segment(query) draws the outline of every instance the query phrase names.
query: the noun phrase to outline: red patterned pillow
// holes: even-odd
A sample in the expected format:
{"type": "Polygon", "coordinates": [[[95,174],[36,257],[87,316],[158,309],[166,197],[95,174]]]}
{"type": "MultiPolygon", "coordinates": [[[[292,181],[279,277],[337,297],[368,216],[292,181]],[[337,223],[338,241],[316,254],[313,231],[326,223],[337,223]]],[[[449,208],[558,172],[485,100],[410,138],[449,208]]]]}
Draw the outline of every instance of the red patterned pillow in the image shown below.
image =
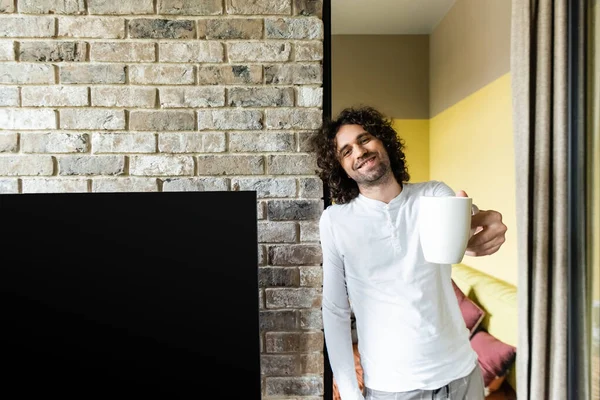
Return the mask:
{"type": "Polygon", "coordinates": [[[456,284],[453,279],[452,283],[454,290],[466,327],[469,329],[471,336],[473,335],[478,327],[485,316],[485,312],[481,308],[465,295],[462,291],[456,284]]]}
{"type": "Polygon", "coordinates": [[[472,347],[477,354],[479,366],[482,372],[485,386],[487,388],[498,378],[505,377],[516,358],[516,347],[503,342],[498,339],[484,330],[478,330],[472,337],[470,341],[472,347]]]}

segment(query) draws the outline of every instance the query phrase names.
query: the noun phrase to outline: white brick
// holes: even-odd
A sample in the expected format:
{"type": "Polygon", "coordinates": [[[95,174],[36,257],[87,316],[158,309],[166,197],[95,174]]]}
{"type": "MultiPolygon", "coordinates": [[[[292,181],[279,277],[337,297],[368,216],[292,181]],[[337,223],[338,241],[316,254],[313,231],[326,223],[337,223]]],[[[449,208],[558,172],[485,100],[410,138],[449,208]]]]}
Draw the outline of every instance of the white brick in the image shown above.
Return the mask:
{"type": "Polygon", "coordinates": [[[18,5],[18,12],[26,14],[85,14],[85,4],[84,0],[19,0],[18,5]]]}
{"type": "Polygon", "coordinates": [[[125,118],[124,111],[120,110],[96,109],[60,109],[60,121],[61,129],[74,129],[93,130],[97,129],[114,130],[120,130],[125,129],[125,118]]]}
{"type": "Polygon", "coordinates": [[[55,83],[55,75],[53,65],[34,63],[2,63],[0,66],[0,84],[50,84],[55,83]]]}
{"type": "Polygon", "coordinates": [[[167,42],[159,43],[159,62],[209,62],[216,63],[224,61],[224,50],[223,46],[220,42],[212,41],[203,41],[199,42],[167,42]]]}
{"type": "Polygon", "coordinates": [[[131,65],[129,68],[130,83],[135,84],[153,84],[162,85],[166,84],[177,85],[194,84],[194,67],[190,65],[131,65]]]}
{"type": "Polygon", "coordinates": [[[57,158],[58,162],[59,174],[64,176],[73,175],[120,175],[124,174],[125,166],[125,160],[124,156],[106,156],[84,155],[80,155],[76,156],[62,156],[57,158]]]}
{"type": "Polygon", "coordinates": [[[21,134],[21,151],[24,153],[82,153],[89,151],[89,139],[87,134],[81,133],[44,132],[27,132],[21,134]]]}
{"type": "Polygon", "coordinates": [[[234,178],[232,181],[232,190],[249,191],[257,191],[257,198],[280,198],[295,197],[296,195],[297,187],[295,178],[234,178]]]}
{"type": "Polygon", "coordinates": [[[155,45],[152,43],[130,42],[123,43],[117,42],[91,42],[90,59],[92,61],[105,62],[151,62],[155,61],[155,45]]]}
{"type": "Polygon", "coordinates": [[[94,178],[92,181],[92,192],[154,192],[158,191],[158,184],[156,178],[119,177],[117,178],[94,178]]]}
{"type": "Polygon", "coordinates": [[[52,175],[54,167],[53,164],[53,160],[51,156],[25,155],[13,155],[9,156],[0,156],[0,176],[27,176],[52,175]]]}
{"type": "Polygon", "coordinates": [[[166,179],[163,183],[163,192],[189,191],[227,191],[229,187],[228,179],[224,178],[206,178],[203,177],[199,178],[172,178],[166,179]]]}
{"type": "Polygon", "coordinates": [[[28,193],[83,193],[88,191],[88,183],[87,179],[45,178],[47,179],[22,179],[22,193],[28,193]]]}
{"type": "Polygon", "coordinates": [[[225,89],[221,87],[214,87],[208,86],[206,87],[186,87],[164,88],[160,88],[160,105],[164,108],[195,108],[218,107],[224,106],[225,102],[225,89]]]}
{"type": "Polygon", "coordinates": [[[56,114],[54,110],[46,109],[0,109],[0,129],[15,129],[31,130],[42,129],[56,129],[56,114]]]}
{"type": "Polygon", "coordinates": [[[51,37],[54,35],[55,27],[55,21],[53,17],[23,16],[9,16],[1,19],[0,30],[0,37],[27,37],[36,38],[51,37]]]}
{"type": "Polygon", "coordinates": [[[156,153],[156,133],[146,133],[138,132],[134,133],[122,132],[118,133],[94,133],[92,136],[92,146],[93,152],[97,154],[102,153],[156,153]]]}
{"type": "Polygon", "coordinates": [[[227,52],[230,62],[247,62],[251,61],[256,62],[279,62],[288,61],[290,58],[291,50],[291,46],[289,43],[271,42],[236,42],[228,44],[227,52]]]}
{"type": "Polygon", "coordinates": [[[323,107],[323,87],[296,87],[297,99],[297,106],[304,107],[323,107]]]}
{"type": "Polygon", "coordinates": [[[18,179],[8,179],[0,178],[0,193],[10,194],[14,194],[18,193],[19,190],[18,179]]]}
{"type": "Polygon", "coordinates": [[[193,175],[194,171],[194,164],[193,157],[189,156],[175,155],[162,155],[158,156],[154,155],[150,155],[146,156],[130,156],[130,174],[136,176],[176,176],[193,175]]]}
{"type": "Polygon", "coordinates": [[[83,16],[79,17],[58,17],[58,37],[89,38],[111,38],[120,39],[125,37],[125,22],[122,18],[96,17],[83,16]]]}
{"type": "Polygon", "coordinates": [[[226,151],[226,138],[224,132],[187,132],[183,133],[159,133],[158,138],[158,147],[160,152],[167,153],[217,153],[226,151]]]}
{"type": "Polygon", "coordinates": [[[0,106],[19,106],[19,88],[17,87],[4,86],[4,87],[0,86],[0,106]]]}
{"type": "Polygon", "coordinates": [[[133,86],[119,87],[110,86],[108,87],[99,87],[95,86],[91,88],[91,98],[92,106],[111,107],[131,107],[154,108],[156,101],[156,89],[148,87],[137,87],[133,86]]]}
{"type": "Polygon", "coordinates": [[[153,14],[154,12],[153,0],[137,0],[133,1],[123,0],[87,0],[88,8],[90,14],[121,15],[144,14],[153,14]]]}
{"type": "Polygon", "coordinates": [[[198,110],[198,130],[224,130],[228,129],[249,130],[262,129],[263,125],[262,121],[263,117],[262,112],[257,110],[249,110],[230,109],[226,110],[198,110]]]}
{"type": "Polygon", "coordinates": [[[0,61],[14,61],[15,59],[15,54],[14,45],[13,41],[5,40],[0,40],[0,61]]]}
{"type": "Polygon", "coordinates": [[[18,134],[13,132],[0,132],[0,153],[15,153],[18,149],[18,134]]]}
{"type": "Polygon", "coordinates": [[[21,89],[23,106],[43,106],[47,107],[68,106],[88,106],[88,88],[84,86],[26,86],[21,89]]]}

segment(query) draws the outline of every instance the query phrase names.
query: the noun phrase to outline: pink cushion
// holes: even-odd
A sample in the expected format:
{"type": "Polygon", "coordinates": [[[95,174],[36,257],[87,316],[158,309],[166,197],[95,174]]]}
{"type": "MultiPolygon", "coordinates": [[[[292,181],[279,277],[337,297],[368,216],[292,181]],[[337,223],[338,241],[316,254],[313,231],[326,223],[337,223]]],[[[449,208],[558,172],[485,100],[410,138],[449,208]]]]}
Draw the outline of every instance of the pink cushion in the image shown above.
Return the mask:
{"type": "Polygon", "coordinates": [[[509,369],[515,360],[516,356],[516,348],[499,340],[484,330],[478,330],[472,337],[470,341],[472,347],[477,354],[478,358],[479,366],[482,372],[485,385],[487,387],[498,377],[502,377],[506,375],[509,369]]]}
{"type": "Polygon", "coordinates": [[[476,304],[463,293],[452,279],[452,283],[456,297],[458,301],[461,312],[466,326],[469,330],[471,335],[473,335],[483,319],[486,313],[476,304]]]}

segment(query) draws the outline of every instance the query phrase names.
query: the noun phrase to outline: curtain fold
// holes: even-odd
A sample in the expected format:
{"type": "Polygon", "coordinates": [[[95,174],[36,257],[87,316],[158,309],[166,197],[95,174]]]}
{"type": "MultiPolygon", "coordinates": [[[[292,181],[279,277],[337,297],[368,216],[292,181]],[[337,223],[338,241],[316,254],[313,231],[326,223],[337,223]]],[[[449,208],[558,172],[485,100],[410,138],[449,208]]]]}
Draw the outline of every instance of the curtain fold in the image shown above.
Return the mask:
{"type": "Polygon", "coordinates": [[[518,255],[519,337],[517,352],[517,399],[522,400],[564,400],[568,398],[567,391],[568,256],[567,220],[568,136],[568,43],[567,0],[513,0],[511,30],[511,67],[516,170],[518,255]]]}

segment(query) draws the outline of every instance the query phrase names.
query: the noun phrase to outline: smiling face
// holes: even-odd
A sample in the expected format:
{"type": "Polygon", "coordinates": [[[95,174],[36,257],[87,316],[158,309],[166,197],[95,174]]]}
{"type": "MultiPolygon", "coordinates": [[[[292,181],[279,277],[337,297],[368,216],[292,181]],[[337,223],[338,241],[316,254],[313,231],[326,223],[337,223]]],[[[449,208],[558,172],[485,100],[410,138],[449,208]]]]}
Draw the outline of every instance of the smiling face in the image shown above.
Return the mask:
{"type": "Polygon", "coordinates": [[[336,148],[339,160],[342,167],[351,179],[355,180],[359,187],[364,186],[372,186],[382,181],[386,175],[391,174],[390,161],[387,153],[382,142],[374,136],[364,130],[362,126],[353,124],[341,126],[336,135],[336,148]]]}

